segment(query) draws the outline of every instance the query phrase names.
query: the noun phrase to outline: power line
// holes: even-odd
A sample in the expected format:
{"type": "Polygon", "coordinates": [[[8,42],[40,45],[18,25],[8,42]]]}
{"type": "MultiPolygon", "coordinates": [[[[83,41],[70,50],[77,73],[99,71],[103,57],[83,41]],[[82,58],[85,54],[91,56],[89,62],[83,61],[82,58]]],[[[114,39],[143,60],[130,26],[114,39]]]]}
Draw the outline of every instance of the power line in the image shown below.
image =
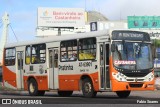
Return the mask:
{"type": "Polygon", "coordinates": [[[10,27],[18,43],[18,39],[13,29],[12,28],[11,24],[9,24],[10,27]]]}

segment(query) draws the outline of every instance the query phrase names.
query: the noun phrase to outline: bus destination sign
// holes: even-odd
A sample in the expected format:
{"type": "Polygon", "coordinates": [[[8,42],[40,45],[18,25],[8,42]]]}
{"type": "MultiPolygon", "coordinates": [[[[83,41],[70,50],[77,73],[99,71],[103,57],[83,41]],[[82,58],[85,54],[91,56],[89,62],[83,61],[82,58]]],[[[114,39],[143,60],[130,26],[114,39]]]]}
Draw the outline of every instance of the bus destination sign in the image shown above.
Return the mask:
{"type": "Polygon", "coordinates": [[[146,41],[150,41],[150,39],[149,34],[145,33],[145,32],[131,31],[113,31],[112,34],[112,39],[115,40],[129,40],[136,41],[141,40],[146,41]]]}

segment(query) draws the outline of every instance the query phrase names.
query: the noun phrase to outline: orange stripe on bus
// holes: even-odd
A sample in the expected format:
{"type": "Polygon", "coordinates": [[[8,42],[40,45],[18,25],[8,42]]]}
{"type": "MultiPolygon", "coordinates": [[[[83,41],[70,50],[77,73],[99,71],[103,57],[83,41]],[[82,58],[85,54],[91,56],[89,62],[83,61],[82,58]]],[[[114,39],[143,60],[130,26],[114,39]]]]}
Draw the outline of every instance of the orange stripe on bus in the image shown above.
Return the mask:
{"type": "Polygon", "coordinates": [[[27,79],[28,81],[28,76],[23,76],[24,83],[23,81],[24,85],[24,90],[28,90],[28,84],[27,79]]]}
{"type": "Polygon", "coordinates": [[[35,76],[38,86],[38,90],[48,90],[48,76],[47,75],[45,76],[35,76]]]}
{"type": "Polygon", "coordinates": [[[59,90],[80,90],[80,78],[84,75],[88,75],[92,80],[92,81],[95,91],[98,91],[99,89],[99,83],[98,76],[98,72],[90,74],[82,74],[74,75],[76,74],[72,75],[59,75],[59,90]]]}
{"type": "Polygon", "coordinates": [[[7,68],[8,67],[3,66],[3,81],[4,81],[13,86],[13,87],[17,87],[16,78],[16,74],[7,68]]]}
{"type": "Polygon", "coordinates": [[[38,85],[38,90],[48,90],[48,76],[47,75],[45,76],[39,76],[41,75],[37,76],[29,75],[31,76],[23,76],[24,80],[24,90],[28,90],[28,79],[29,77],[33,77],[36,81],[38,85]]]}

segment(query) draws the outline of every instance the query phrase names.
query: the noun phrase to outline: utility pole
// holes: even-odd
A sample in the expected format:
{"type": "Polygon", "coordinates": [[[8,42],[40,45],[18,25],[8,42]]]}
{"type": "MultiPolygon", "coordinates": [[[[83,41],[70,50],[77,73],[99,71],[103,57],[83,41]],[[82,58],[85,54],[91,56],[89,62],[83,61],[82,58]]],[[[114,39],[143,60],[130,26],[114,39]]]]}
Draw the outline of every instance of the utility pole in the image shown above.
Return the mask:
{"type": "Polygon", "coordinates": [[[3,27],[1,39],[0,44],[0,62],[2,66],[3,64],[3,60],[2,62],[3,58],[3,55],[4,47],[7,41],[8,31],[8,26],[10,22],[9,21],[9,16],[7,12],[5,12],[4,16],[2,18],[3,27]]]}

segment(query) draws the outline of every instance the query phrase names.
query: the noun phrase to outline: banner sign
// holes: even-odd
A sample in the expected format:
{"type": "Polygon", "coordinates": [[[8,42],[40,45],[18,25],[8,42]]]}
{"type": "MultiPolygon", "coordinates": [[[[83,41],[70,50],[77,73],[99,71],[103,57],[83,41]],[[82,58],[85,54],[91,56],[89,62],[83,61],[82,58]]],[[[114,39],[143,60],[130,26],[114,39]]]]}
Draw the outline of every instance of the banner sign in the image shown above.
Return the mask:
{"type": "Polygon", "coordinates": [[[85,26],[85,17],[84,13],[85,15],[84,9],[80,8],[38,8],[38,27],[81,27],[85,26]]]}
{"type": "Polygon", "coordinates": [[[160,16],[128,16],[128,28],[160,28],[160,16]]]}

